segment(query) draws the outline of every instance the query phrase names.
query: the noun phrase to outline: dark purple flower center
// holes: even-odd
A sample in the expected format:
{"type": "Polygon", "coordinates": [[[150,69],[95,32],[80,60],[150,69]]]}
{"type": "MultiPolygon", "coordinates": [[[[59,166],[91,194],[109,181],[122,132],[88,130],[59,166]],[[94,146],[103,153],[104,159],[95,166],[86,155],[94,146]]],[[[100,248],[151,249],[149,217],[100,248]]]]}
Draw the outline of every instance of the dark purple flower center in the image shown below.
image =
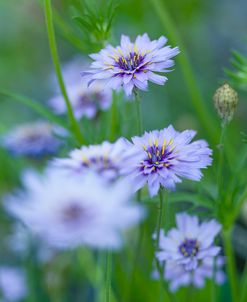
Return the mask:
{"type": "Polygon", "coordinates": [[[182,256],[189,257],[196,256],[199,250],[199,244],[197,240],[193,239],[185,239],[183,243],[179,246],[179,251],[184,255],[182,256]]]}
{"type": "Polygon", "coordinates": [[[85,107],[94,105],[98,105],[103,98],[103,94],[99,92],[97,93],[87,94],[83,94],[79,95],[78,101],[76,105],[77,108],[78,106],[78,109],[85,107]]]}
{"type": "Polygon", "coordinates": [[[71,203],[65,208],[64,209],[62,213],[62,219],[64,223],[69,224],[73,224],[73,225],[85,219],[88,215],[87,216],[87,211],[85,211],[77,201],[71,201],[71,203]]]}
{"type": "MultiPolygon", "coordinates": [[[[110,158],[102,156],[97,156],[99,157],[91,157],[83,160],[82,165],[84,167],[89,167],[98,172],[99,173],[103,173],[107,172],[112,175],[112,179],[113,178],[118,175],[119,171],[119,169],[118,168],[110,158]]],[[[110,175],[109,176],[111,179],[110,175]]]]}
{"type": "Polygon", "coordinates": [[[127,71],[132,71],[139,67],[144,61],[145,56],[143,56],[135,52],[130,52],[128,56],[124,57],[124,56],[119,57],[119,58],[116,64],[119,68],[124,70],[127,71]]]}
{"type": "MultiPolygon", "coordinates": [[[[175,159],[174,146],[172,146],[172,141],[167,144],[163,144],[162,146],[156,145],[149,146],[146,150],[145,148],[145,150],[147,154],[147,158],[142,162],[141,168],[143,169],[147,168],[151,169],[151,172],[156,172],[158,168],[159,169],[163,169],[165,167],[169,169],[172,165],[172,160],[175,159]]],[[[147,172],[150,173],[150,171],[147,172]]]]}

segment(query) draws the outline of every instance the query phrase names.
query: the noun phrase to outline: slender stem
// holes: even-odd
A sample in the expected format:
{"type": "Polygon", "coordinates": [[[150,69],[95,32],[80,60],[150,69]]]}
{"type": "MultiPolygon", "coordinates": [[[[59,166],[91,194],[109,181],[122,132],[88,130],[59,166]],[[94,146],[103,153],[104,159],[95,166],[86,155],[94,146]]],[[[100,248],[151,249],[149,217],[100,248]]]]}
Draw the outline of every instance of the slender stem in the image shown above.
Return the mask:
{"type": "Polygon", "coordinates": [[[135,90],[135,101],[137,117],[137,126],[138,134],[141,135],[143,131],[142,118],[141,101],[140,94],[138,90],[135,90]]]}
{"type": "Polygon", "coordinates": [[[112,99],[111,114],[111,119],[110,136],[110,140],[113,141],[116,139],[117,132],[117,128],[118,122],[117,124],[118,117],[118,113],[117,102],[116,93],[117,92],[113,91],[112,99]]]}
{"type": "Polygon", "coordinates": [[[179,61],[180,65],[185,81],[187,85],[193,106],[204,128],[207,132],[212,142],[217,143],[215,137],[215,132],[217,128],[203,99],[200,91],[196,82],[188,57],[187,53],[179,34],[176,29],[176,27],[168,13],[165,5],[166,1],[158,0],[150,0],[150,1],[154,8],[158,17],[159,17],[162,24],[164,28],[168,34],[170,41],[174,44],[178,44],[181,50],[181,55],[180,53],[177,59],[179,61]]]}
{"type": "Polygon", "coordinates": [[[225,251],[225,254],[227,258],[227,268],[228,276],[231,288],[232,302],[239,302],[238,295],[237,278],[235,261],[234,254],[232,248],[232,244],[231,239],[232,231],[230,230],[226,230],[224,231],[223,232],[223,239],[225,251]]]}
{"type": "Polygon", "coordinates": [[[159,192],[159,204],[157,208],[158,212],[157,216],[156,237],[156,249],[160,248],[159,247],[160,236],[160,232],[162,224],[163,216],[163,208],[164,202],[163,198],[162,189],[160,189],[159,192]]]}
{"type": "Polygon", "coordinates": [[[224,142],[226,130],[226,126],[224,125],[223,124],[221,131],[220,139],[219,144],[219,149],[220,147],[219,154],[219,158],[217,170],[217,184],[218,196],[218,200],[220,197],[221,192],[222,188],[223,180],[223,175],[222,170],[223,170],[224,152],[224,142]]]}
{"type": "Polygon", "coordinates": [[[51,0],[45,0],[45,16],[48,36],[50,47],[51,54],[56,74],[62,95],[63,95],[67,108],[68,115],[70,122],[71,130],[73,133],[78,143],[82,144],[84,141],[84,139],[81,133],[80,128],[74,115],[73,111],[65,86],[63,78],[60,64],[58,54],[56,41],[53,23],[53,18],[52,11],[51,0]]]}
{"type": "Polygon", "coordinates": [[[110,302],[111,298],[111,294],[110,296],[111,290],[111,284],[112,266],[112,252],[109,250],[106,255],[106,276],[105,283],[106,281],[105,288],[105,302],[110,302]]]}

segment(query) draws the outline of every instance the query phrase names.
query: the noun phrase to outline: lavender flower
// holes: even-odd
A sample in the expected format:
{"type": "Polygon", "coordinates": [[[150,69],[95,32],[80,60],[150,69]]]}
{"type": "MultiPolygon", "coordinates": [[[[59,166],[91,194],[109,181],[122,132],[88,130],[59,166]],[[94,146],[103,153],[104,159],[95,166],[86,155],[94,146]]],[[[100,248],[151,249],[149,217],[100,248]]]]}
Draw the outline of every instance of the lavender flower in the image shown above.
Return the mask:
{"type": "Polygon", "coordinates": [[[219,254],[220,250],[220,247],[214,245],[214,239],[221,229],[221,225],[215,220],[211,220],[200,224],[198,218],[198,217],[189,215],[185,213],[176,214],[176,221],[177,227],[170,230],[165,237],[163,230],[162,229],[160,234],[159,249],[161,250],[156,253],[157,258],[160,262],[167,261],[173,261],[177,264],[182,266],[187,271],[195,270],[203,259],[213,257],[219,254]]]}
{"type": "MultiPolygon", "coordinates": [[[[106,111],[111,106],[112,100],[112,93],[111,89],[104,89],[104,85],[101,83],[96,83],[88,88],[86,84],[78,83],[79,84],[67,85],[67,90],[76,119],[80,119],[84,116],[90,119],[96,118],[97,113],[101,110],[106,111]]],[[[64,114],[68,111],[62,95],[58,95],[49,100],[49,104],[56,114],[64,114]]]]}
{"type": "Polygon", "coordinates": [[[89,174],[83,177],[80,176],[69,178],[59,171],[61,170],[51,169],[46,171],[43,177],[33,172],[29,172],[25,174],[23,179],[25,191],[18,194],[6,197],[6,204],[7,210],[22,221],[32,232],[37,234],[53,247],[58,249],[73,248],[82,245],[98,248],[120,248],[123,242],[122,233],[139,222],[143,214],[142,209],[131,202],[131,188],[129,184],[123,181],[112,184],[104,182],[100,177],[94,174],[89,174]]]}
{"type": "Polygon", "coordinates": [[[15,128],[3,137],[2,142],[3,146],[16,156],[38,157],[42,157],[48,155],[55,154],[60,146],[61,146],[61,142],[58,138],[54,136],[56,130],[51,124],[43,121],[39,121],[37,122],[29,123],[19,126],[15,128]]]}
{"type": "Polygon", "coordinates": [[[22,300],[22,299],[26,297],[27,293],[27,290],[25,276],[23,272],[20,269],[8,267],[0,267],[0,291],[4,299],[9,302],[22,300]]]}
{"type": "Polygon", "coordinates": [[[172,48],[169,46],[164,46],[168,40],[163,36],[156,40],[151,41],[146,33],[143,35],[137,37],[134,43],[131,42],[129,37],[122,35],[120,46],[114,47],[110,45],[107,46],[98,53],[89,55],[94,61],[91,65],[90,70],[82,72],[82,75],[87,82],[91,83],[95,81],[107,81],[106,86],[115,89],[123,88],[127,96],[131,95],[134,88],[137,88],[141,90],[147,90],[149,81],[163,86],[167,79],[166,77],[156,73],[156,72],[161,73],[171,71],[168,69],[174,65],[174,61],[171,59],[179,53],[178,47],[172,48]]]}
{"type": "Polygon", "coordinates": [[[202,176],[200,169],[204,168],[211,164],[212,160],[209,156],[213,153],[208,147],[207,141],[201,140],[190,143],[196,133],[194,130],[187,130],[180,133],[174,130],[172,126],[171,126],[159,131],[146,132],[142,137],[132,137],[133,145],[126,154],[126,158],[122,172],[124,174],[131,178],[135,184],[135,189],[137,190],[144,186],[147,182],[150,195],[153,196],[157,194],[160,187],[161,186],[169,190],[175,190],[175,184],[181,182],[181,178],[185,178],[196,181],[200,180],[202,176]]]}
{"type": "Polygon", "coordinates": [[[120,175],[120,170],[125,151],[128,147],[130,145],[128,141],[120,137],[115,143],[110,143],[106,141],[99,145],[84,146],[79,149],[74,150],[70,153],[69,158],[54,159],[53,164],[57,167],[63,169],[74,174],[82,173],[84,174],[89,172],[87,171],[93,171],[105,178],[111,181],[117,179],[120,175]]]}
{"type": "Polygon", "coordinates": [[[224,258],[220,256],[219,257],[209,258],[204,258],[195,269],[189,271],[185,269],[183,265],[179,264],[175,261],[166,261],[165,265],[164,276],[165,280],[169,281],[169,287],[171,292],[175,292],[179,287],[192,285],[198,288],[202,288],[205,286],[205,282],[207,278],[211,279],[214,278],[215,283],[220,285],[223,284],[226,278],[222,268],[224,264],[224,258]]]}

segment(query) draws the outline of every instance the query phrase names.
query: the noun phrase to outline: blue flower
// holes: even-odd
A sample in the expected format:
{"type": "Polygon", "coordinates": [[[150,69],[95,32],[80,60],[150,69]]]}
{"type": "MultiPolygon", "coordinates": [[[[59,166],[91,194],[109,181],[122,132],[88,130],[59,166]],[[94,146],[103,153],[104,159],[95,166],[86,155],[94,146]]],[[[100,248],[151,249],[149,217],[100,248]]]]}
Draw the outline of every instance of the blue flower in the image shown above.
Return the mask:
{"type": "Polygon", "coordinates": [[[106,87],[110,87],[113,89],[123,88],[127,96],[132,94],[133,89],[147,90],[149,81],[163,86],[167,79],[166,77],[157,73],[170,72],[169,68],[175,64],[172,58],[178,54],[180,50],[176,47],[172,48],[169,46],[165,46],[167,39],[163,36],[156,40],[151,41],[147,34],[145,34],[137,36],[135,43],[131,42],[129,37],[122,35],[120,46],[114,47],[110,45],[107,46],[98,53],[89,55],[94,61],[91,65],[90,70],[81,72],[86,82],[91,83],[97,81],[102,81],[106,82],[106,87]]]}
{"type": "Polygon", "coordinates": [[[221,225],[215,220],[206,221],[200,224],[198,217],[189,215],[186,213],[180,213],[176,215],[176,221],[177,227],[172,229],[165,235],[161,229],[159,245],[159,250],[156,254],[157,259],[161,262],[166,261],[166,262],[173,261],[178,265],[182,265],[184,270],[189,271],[196,269],[203,259],[217,256],[220,251],[220,247],[214,245],[214,239],[221,229],[221,225]]]}
{"type": "Polygon", "coordinates": [[[39,121],[37,122],[29,123],[19,126],[18,126],[5,135],[2,140],[2,145],[14,155],[17,156],[25,156],[29,157],[38,158],[46,156],[55,154],[58,150],[62,143],[55,135],[55,131],[61,132],[61,135],[64,135],[63,130],[59,129],[56,130],[51,124],[43,121],[39,121]]]}
{"type": "Polygon", "coordinates": [[[126,154],[126,159],[123,161],[124,165],[122,171],[122,173],[130,177],[135,185],[136,190],[140,190],[147,182],[149,190],[151,196],[155,196],[158,192],[160,187],[170,190],[174,190],[177,183],[181,182],[181,178],[186,178],[191,180],[198,181],[201,179],[202,175],[201,169],[211,165],[212,160],[210,156],[213,152],[209,149],[206,141],[202,140],[191,142],[196,133],[194,130],[186,130],[182,132],[178,132],[171,126],[168,127],[159,131],[158,130],[147,132],[141,137],[135,137],[131,139],[133,143],[126,154]]]}

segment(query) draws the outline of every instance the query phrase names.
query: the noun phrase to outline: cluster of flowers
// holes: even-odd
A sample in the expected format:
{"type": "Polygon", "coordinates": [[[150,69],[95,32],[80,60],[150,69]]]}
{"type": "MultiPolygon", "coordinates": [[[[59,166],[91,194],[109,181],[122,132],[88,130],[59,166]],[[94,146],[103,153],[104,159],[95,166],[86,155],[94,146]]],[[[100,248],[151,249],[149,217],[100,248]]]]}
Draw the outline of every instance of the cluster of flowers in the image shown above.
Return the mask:
{"type": "MultiPolygon", "coordinates": [[[[23,176],[23,190],[6,197],[6,207],[11,213],[22,221],[34,232],[56,249],[74,248],[83,245],[101,249],[119,249],[123,243],[123,232],[140,222],[145,212],[143,207],[134,203],[134,193],[147,185],[151,197],[157,195],[161,187],[171,191],[175,190],[176,184],[181,182],[183,178],[199,182],[202,176],[201,170],[212,164],[211,150],[205,140],[192,141],[196,133],[193,129],[178,132],[171,125],[166,128],[145,133],[141,136],[136,136],[129,140],[122,138],[113,143],[106,141],[99,145],[83,146],[70,152],[68,158],[57,158],[52,160],[42,176],[34,171],[26,171],[23,176]]],[[[123,89],[128,97],[136,89],[147,90],[148,81],[163,85],[168,78],[157,73],[167,72],[170,67],[174,65],[172,58],[179,53],[178,49],[165,46],[167,39],[163,37],[151,42],[148,35],[138,36],[133,44],[127,36],[122,36],[121,45],[115,48],[109,45],[98,53],[90,56],[94,59],[90,70],[82,73],[84,84],[74,85],[69,91],[75,115],[79,120],[82,116],[95,117],[98,109],[107,109],[111,103],[111,89],[123,89]],[[83,86],[89,83],[89,88],[83,86]]],[[[176,290],[179,286],[192,283],[196,286],[203,286],[205,277],[213,277],[214,262],[221,263],[220,258],[214,259],[219,253],[219,248],[214,246],[213,242],[220,229],[220,225],[215,221],[205,222],[199,225],[198,218],[182,214],[177,214],[177,229],[170,230],[166,235],[161,230],[159,250],[156,255],[159,261],[165,265],[164,276],[170,283],[171,290],[176,290]]],[[[50,140],[50,132],[45,131],[43,136],[40,125],[38,131],[32,126],[28,132],[25,127],[21,133],[8,140],[7,147],[20,154],[30,154],[33,146],[33,154],[50,153],[57,151],[58,144],[50,140]]],[[[56,113],[63,114],[66,110],[59,96],[51,99],[50,104],[56,113]]],[[[218,272],[216,278],[219,282],[223,279],[222,272],[218,272]]]]}

